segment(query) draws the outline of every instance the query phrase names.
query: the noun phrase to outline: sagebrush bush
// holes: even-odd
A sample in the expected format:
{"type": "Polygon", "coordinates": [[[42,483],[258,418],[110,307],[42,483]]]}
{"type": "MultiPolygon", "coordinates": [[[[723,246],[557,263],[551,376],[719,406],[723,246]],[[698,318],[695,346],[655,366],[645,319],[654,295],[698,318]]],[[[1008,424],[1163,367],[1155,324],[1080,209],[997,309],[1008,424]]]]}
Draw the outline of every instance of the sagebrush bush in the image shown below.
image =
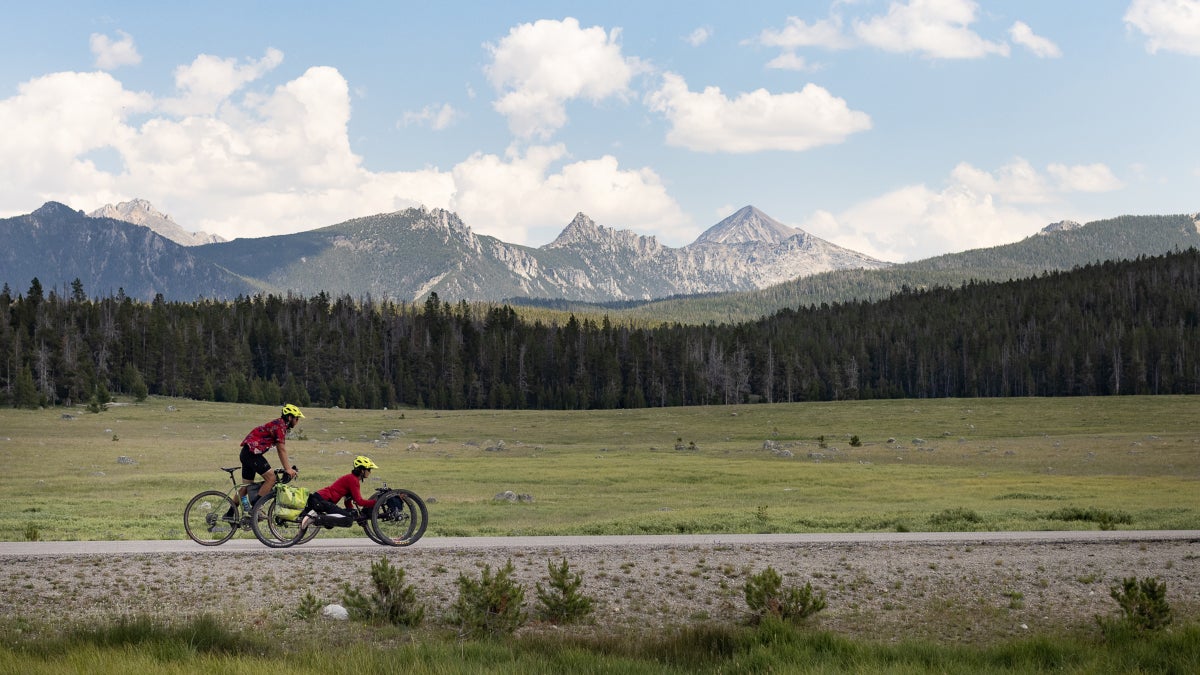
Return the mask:
{"type": "Polygon", "coordinates": [[[461,636],[481,635],[498,636],[511,634],[525,622],[526,616],[523,609],[524,601],[524,589],[512,577],[514,569],[511,559],[493,575],[490,566],[485,565],[478,580],[460,574],[457,580],[459,594],[449,614],[450,621],[459,627],[461,636]]]}
{"type": "Polygon", "coordinates": [[[744,596],[751,613],[751,618],[754,623],[758,623],[768,616],[790,621],[801,621],[823,610],[827,605],[824,592],[814,590],[809,582],[801,587],[782,588],[782,578],[776,570],[769,566],[765,570],[748,578],[744,588],[744,596]]]}
{"type": "Polygon", "coordinates": [[[385,556],[377,562],[372,563],[370,573],[374,589],[370,597],[365,596],[356,588],[351,587],[348,582],[343,585],[343,602],[350,617],[359,620],[374,621],[396,625],[411,626],[421,625],[424,615],[424,607],[416,601],[415,587],[404,585],[405,572],[402,568],[392,567],[385,556]]]}
{"type": "Polygon", "coordinates": [[[541,606],[540,614],[546,620],[558,623],[570,623],[581,619],[592,612],[594,603],[593,599],[581,593],[582,573],[571,574],[567,560],[563,558],[559,566],[554,565],[552,561],[547,561],[549,576],[548,588],[543,588],[541,583],[536,583],[536,594],[541,606]]]}

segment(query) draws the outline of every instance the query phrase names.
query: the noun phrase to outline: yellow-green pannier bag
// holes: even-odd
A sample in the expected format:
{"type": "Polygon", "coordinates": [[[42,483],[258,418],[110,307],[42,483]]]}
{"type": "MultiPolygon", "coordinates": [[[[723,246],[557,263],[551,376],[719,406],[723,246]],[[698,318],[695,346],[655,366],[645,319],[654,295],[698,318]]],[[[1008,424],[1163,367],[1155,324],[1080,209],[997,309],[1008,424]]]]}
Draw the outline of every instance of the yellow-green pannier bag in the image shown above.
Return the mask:
{"type": "Polygon", "coordinates": [[[305,488],[279,483],[276,487],[276,517],[285,520],[294,521],[299,519],[302,511],[308,503],[309,491],[305,488]]]}

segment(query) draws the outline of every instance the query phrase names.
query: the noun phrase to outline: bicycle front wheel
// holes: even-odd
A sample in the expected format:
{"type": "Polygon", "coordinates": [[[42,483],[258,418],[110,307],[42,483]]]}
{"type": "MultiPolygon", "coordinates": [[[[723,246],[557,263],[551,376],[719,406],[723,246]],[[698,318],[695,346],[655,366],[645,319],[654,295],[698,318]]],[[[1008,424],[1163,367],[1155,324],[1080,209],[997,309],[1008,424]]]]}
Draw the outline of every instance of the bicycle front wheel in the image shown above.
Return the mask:
{"type": "Polygon", "coordinates": [[[189,501],[184,512],[184,522],[185,530],[191,539],[202,545],[213,546],[222,544],[232,538],[240,524],[240,515],[232,498],[223,492],[215,491],[207,491],[198,494],[189,501]]]}
{"type": "Polygon", "coordinates": [[[407,546],[416,542],[425,532],[428,517],[426,505],[419,496],[408,490],[399,489],[390,491],[378,499],[371,512],[371,522],[380,543],[395,546],[407,546]]]}
{"type": "Polygon", "coordinates": [[[281,513],[273,493],[261,498],[255,506],[254,513],[251,523],[256,536],[262,543],[273,548],[284,548],[309,541],[319,533],[320,527],[310,527],[300,537],[299,521],[284,517],[281,513]]]}

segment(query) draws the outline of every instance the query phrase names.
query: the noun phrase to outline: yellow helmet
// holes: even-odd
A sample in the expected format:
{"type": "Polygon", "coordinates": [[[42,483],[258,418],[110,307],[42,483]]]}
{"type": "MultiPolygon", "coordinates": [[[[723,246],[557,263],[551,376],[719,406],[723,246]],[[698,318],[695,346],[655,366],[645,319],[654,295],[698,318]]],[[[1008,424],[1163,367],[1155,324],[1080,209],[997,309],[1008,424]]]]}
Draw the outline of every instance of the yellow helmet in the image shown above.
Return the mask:
{"type": "Polygon", "coordinates": [[[356,457],[353,463],[353,468],[359,468],[374,469],[379,467],[368,457],[360,455],[356,457]]]}
{"type": "Polygon", "coordinates": [[[298,407],[292,404],[285,404],[282,408],[281,413],[281,417],[284,416],[291,415],[298,419],[305,417],[298,407]]]}

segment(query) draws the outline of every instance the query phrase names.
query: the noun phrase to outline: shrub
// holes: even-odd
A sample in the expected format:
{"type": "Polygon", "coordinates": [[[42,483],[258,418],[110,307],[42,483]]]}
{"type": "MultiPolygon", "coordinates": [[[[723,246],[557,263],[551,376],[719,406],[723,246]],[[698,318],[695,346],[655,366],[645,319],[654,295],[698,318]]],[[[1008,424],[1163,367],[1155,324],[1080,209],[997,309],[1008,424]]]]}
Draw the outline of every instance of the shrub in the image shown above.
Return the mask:
{"type": "Polygon", "coordinates": [[[357,589],[352,587],[347,583],[343,585],[343,602],[350,617],[359,620],[373,621],[408,626],[417,626],[422,622],[425,608],[416,601],[414,587],[404,585],[405,573],[403,569],[390,566],[386,557],[382,557],[378,562],[372,563],[370,572],[375,591],[370,597],[365,596],[357,589]]]}
{"type": "Polygon", "coordinates": [[[824,609],[827,605],[824,592],[814,592],[810,582],[801,587],[791,587],[783,589],[781,575],[769,566],[762,572],[751,576],[745,584],[744,593],[747,604],[752,613],[752,621],[759,624],[766,616],[793,621],[801,621],[824,609]]]}
{"type": "Polygon", "coordinates": [[[849,445],[853,447],[861,447],[861,439],[856,435],[852,435],[849,440],[849,445]]]}
{"type": "Polygon", "coordinates": [[[975,511],[967,508],[959,507],[958,508],[946,509],[929,517],[929,521],[932,526],[939,527],[959,527],[978,524],[982,522],[982,517],[975,511]]]}
{"type": "Polygon", "coordinates": [[[24,536],[27,541],[33,541],[35,542],[40,540],[40,528],[35,523],[27,523],[24,530],[24,536]]]}
{"type": "Polygon", "coordinates": [[[558,566],[547,560],[549,576],[548,588],[544,588],[540,583],[536,584],[536,593],[541,606],[541,615],[547,620],[558,623],[570,623],[583,618],[592,612],[594,603],[593,599],[581,593],[582,573],[571,574],[565,557],[558,566]]]}
{"type": "Polygon", "coordinates": [[[294,613],[297,618],[305,621],[309,621],[316,617],[322,610],[322,603],[313,595],[311,591],[307,591],[305,595],[297,606],[294,613]]]}
{"type": "Polygon", "coordinates": [[[1121,584],[1111,586],[1110,594],[1119,606],[1122,613],[1119,618],[1096,617],[1105,635],[1111,638],[1122,633],[1160,630],[1173,621],[1172,611],[1166,599],[1166,584],[1154,578],[1147,578],[1140,580],[1135,577],[1124,578],[1121,584]]]}
{"type": "Polygon", "coordinates": [[[1093,507],[1088,508],[1072,507],[1066,507],[1049,513],[1044,517],[1054,520],[1092,522],[1097,523],[1102,530],[1113,530],[1120,524],[1131,524],[1133,520],[1131,515],[1122,511],[1110,511],[1093,507]]]}
{"type": "Polygon", "coordinates": [[[524,623],[526,617],[523,610],[524,590],[512,577],[514,570],[511,559],[493,575],[490,566],[485,566],[478,581],[461,574],[457,580],[459,595],[449,614],[450,621],[459,626],[461,636],[479,635],[498,636],[512,633],[524,623]]]}

